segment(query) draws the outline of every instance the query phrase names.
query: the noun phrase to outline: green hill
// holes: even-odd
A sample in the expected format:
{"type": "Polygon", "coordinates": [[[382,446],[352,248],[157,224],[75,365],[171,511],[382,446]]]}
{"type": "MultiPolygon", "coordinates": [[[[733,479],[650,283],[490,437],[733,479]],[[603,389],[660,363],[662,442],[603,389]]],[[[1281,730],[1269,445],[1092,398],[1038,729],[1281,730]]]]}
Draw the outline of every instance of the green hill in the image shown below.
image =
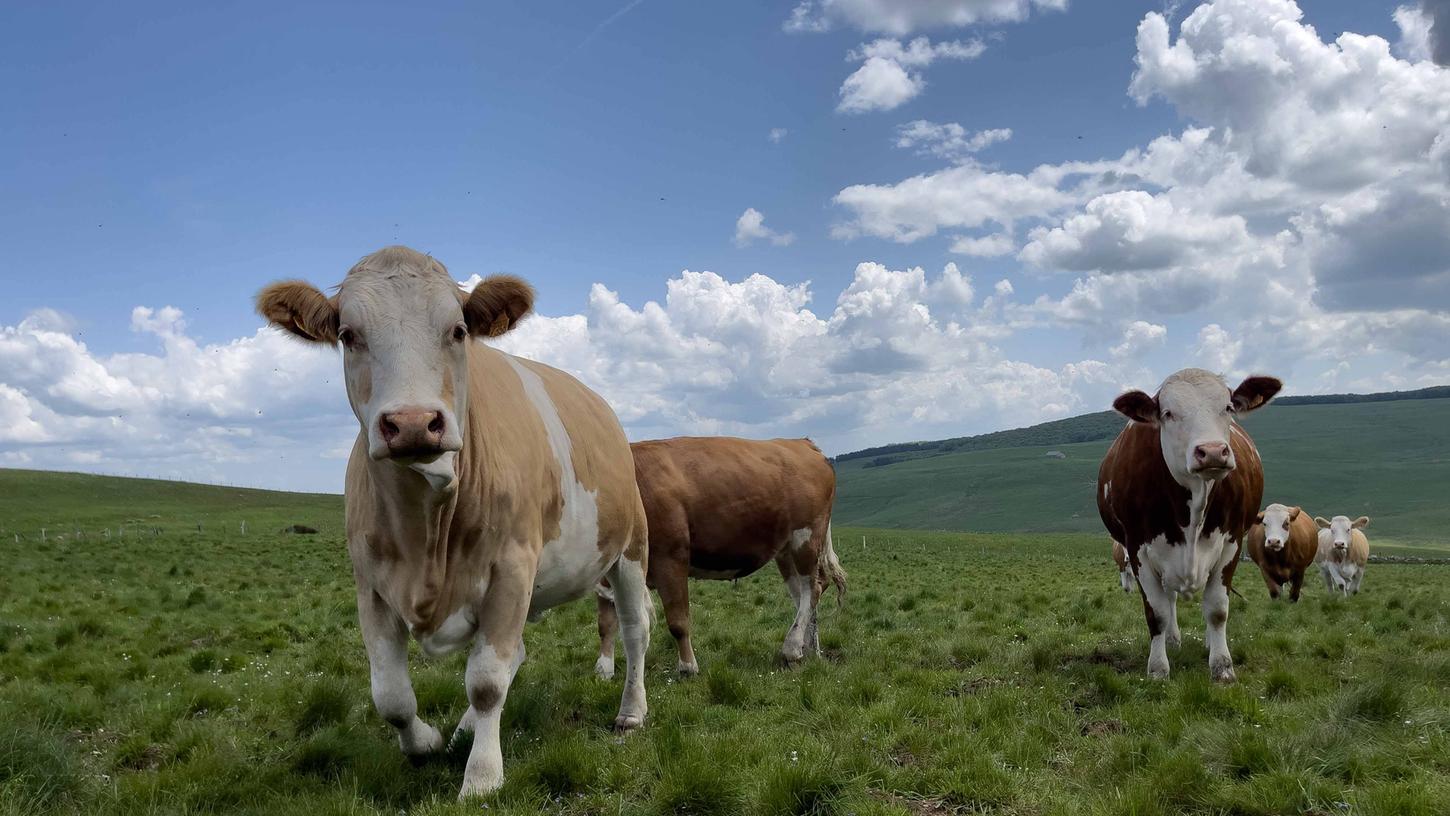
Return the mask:
{"type": "MultiPolygon", "coordinates": [[[[957,450],[920,446],[909,450],[874,449],[870,454],[837,457],[839,487],[835,519],[839,523],[874,527],[985,531],[1100,532],[1093,488],[1099,461],[1124,421],[1107,412],[1017,430],[954,441],[957,450]],[[1073,433],[1087,433],[1104,421],[1112,422],[1111,432],[1091,441],[1057,442],[1073,433]],[[1066,458],[1049,458],[1048,451],[1062,452],[1066,458]]],[[[1317,515],[1371,515],[1371,538],[1428,546],[1450,540],[1450,409],[1449,398],[1274,404],[1246,418],[1244,425],[1256,441],[1266,464],[1266,501],[1299,504],[1317,515]]]]}
{"type": "Polygon", "coordinates": [[[0,468],[0,540],[14,541],[17,531],[24,538],[38,537],[43,527],[49,536],[73,535],[77,529],[88,535],[119,534],[122,526],[137,534],[140,530],[193,531],[199,523],[205,532],[224,529],[239,531],[243,521],[251,531],[263,532],[299,523],[325,533],[340,534],[343,528],[342,495],[293,493],[159,480],[0,468]]]}

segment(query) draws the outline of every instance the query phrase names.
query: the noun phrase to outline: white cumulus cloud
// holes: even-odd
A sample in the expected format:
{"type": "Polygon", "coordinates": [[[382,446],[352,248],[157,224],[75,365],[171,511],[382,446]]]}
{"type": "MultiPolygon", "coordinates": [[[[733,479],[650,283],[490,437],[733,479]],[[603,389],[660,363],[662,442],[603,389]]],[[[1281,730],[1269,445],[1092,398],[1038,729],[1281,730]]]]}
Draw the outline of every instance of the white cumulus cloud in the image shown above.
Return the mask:
{"type": "Polygon", "coordinates": [[[748,208],[737,218],[734,241],[737,246],[745,247],[759,240],[765,240],[777,246],[783,246],[791,244],[795,239],[795,235],[790,232],[778,232],[766,226],[764,222],[764,215],[753,208],[748,208]]]}

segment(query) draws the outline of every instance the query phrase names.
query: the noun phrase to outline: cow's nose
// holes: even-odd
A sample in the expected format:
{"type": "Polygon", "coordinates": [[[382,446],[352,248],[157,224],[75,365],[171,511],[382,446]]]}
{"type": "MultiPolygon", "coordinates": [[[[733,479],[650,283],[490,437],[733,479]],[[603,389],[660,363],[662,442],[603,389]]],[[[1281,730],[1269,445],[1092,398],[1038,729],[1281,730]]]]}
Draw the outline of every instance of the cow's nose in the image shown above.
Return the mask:
{"type": "Polygon", "coordinates": [[[403,409],[382,414],[379,421],[379,430],[392,455],[419,455],[438,452],[441,448],[445,425],[442,413],[436,410],[412,409],[403,409]]]}
{"type": "Polygon", "coordinates": [[[1196,446],[1193,451],[1195,466],[1201,469],[1222,469],[1228,467],[1229,457],[1229,447],[1227,443],[1203,443],[1196,446]]]}

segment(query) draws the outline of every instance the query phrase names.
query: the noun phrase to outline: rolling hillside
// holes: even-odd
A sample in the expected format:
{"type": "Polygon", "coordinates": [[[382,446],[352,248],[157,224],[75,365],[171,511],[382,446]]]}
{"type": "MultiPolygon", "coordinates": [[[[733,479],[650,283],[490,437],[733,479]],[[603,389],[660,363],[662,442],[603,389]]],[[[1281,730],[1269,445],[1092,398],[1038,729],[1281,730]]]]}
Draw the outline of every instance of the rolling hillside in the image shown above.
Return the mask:
{"type": "MultiPolygon", "coordinates": [[[[911,450],[874,449],[870,454],[838,457],[837,523],[876,527],[987,531],[1100,532],[1094,497],[1097,464],[1123,421],[1110,414],[1095,414],[1055,423],[954,442],[962,449],[951,452],[922,447],[911,450]],[[1075,432],[1086,432],[1103,420],[1113,423],[1111,432],[1095,440],[1065,444],[1027,441],[1075,432]],[[985,447],[1006,437],[1007,446],[985,447]],[[1066,458],[1047,457],[1049,450],[1061,452],[1066,458]]],[[[1266,500],[1300,504],[1317,515],[1372,515],[1371,538],[1434,546],[1450,539],[1450,398],[1435,398],[1273,405],[1246,418],[1245,425],[1258,444],[1266,464],[1266,500]]]]}

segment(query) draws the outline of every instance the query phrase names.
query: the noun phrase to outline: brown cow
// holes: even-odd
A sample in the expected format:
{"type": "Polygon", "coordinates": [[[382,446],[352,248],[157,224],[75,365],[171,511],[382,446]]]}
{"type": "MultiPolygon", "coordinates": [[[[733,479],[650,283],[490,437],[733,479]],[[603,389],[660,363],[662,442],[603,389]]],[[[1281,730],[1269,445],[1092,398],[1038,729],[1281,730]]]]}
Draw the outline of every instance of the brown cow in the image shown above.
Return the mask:
{"type": "Polygon", "coordinates": [[[1283,585],[1290,584],[1290,601],[1298,602],[1305,572],[1314,563],[1318,548],[1318,536],[1315,524],[1299,506],[1289,507],[1275,502],[1257,515],[1258,522],[1250,530],[1247,543],[1249,556],[1258,566],[1267,586],[1271,599],[1278,599],[1283,585]]]}
{"type": "Polygon", "coordinates": [[[1132,572],[1132,568],[1129,562],[1127,551],[1120,542],[1112,540],[1112,556],[1119,573],[1119,583],[1124,592],[1131,592],[1136,580],[1132,572]]]}
{"type": "MultiPolygon", "coordinates": [[[[678,643],[678,671],[689,676],[699,671],[690,636],[688,578],[731,580],[749,575],[774,559],[796,605],[796,614],[782,647],[782,658],[790,664],[819,651],[815,609],[827,583],[835,585],[839,599],[847,580],[831,544],[830,521],[836,483],[833,468],[814,443],[804,439],[749,440],[725,437],[682,437],[633,443],[635,470],[648,520],[650,554],[647,582],[660,593],[670,631],[678,643]]],[[[607,678],[614,673],[614,607],[606,589],[599,594],[600,653],[595,670],[607,678]]]]}
{"type": "Polygon", "coordinates": [[[1226,636],[1228,594],[1242,541],[1255,520],[1263,489],[1262,463],[1252,441],[1233,419],[1262,407],[1282,388],[1280,381],[1270,377],[1249,377],[1231,392],[1221,377],[1200,369],[1185,369],[1167,377],[1155,396],[1132,390],[1115,399],[1114,408],[1131,420],[1107,452],[1100,469],[1096,496],[1100,515],[1111,537],[1125,546],[1140,588],[1151,638],[1147,673],[1154,678],[1167,678],[1170,668],[1165,646],[1181,642],[1176,616],[1177,595],[1202,592],[1210,673],[1217,682],[1234,682],[1235,676],[1226,636]]]}
{"type": "Polygon", "coordinates": [[[469,649],[464,686],[469,704],[453,739],[472,738],[460,796],[490,792],[503,782],[500,730],[501,709],[524,654],[524,619],[588,593],[607,572],[620,606],[629,669],[615,726],[623,731],[641,724],[646,716],[643,666],[650,624],[648,591],[645,584],[646,526],[627,441],[613,412],[600,397],[560,370],[509,355],[474,340],[506,333],[530,311],[534,292],[525,282],[507,276],[488,278],[466,295],[438,261],[404,247],[389,247],[360,260],[331,299],[302,281],[273,284],[258,295],[258,309],[272,324],[319,345],[340,345],[348,398],[360,426],[347,468],[345,516],[362,635],[370,666],[372,695],[378,713],[396,729],[403,752],[415,758],[444,748],[440,731],[420,719],[408,672],[409,635],[430,655],[469,649]]]}

